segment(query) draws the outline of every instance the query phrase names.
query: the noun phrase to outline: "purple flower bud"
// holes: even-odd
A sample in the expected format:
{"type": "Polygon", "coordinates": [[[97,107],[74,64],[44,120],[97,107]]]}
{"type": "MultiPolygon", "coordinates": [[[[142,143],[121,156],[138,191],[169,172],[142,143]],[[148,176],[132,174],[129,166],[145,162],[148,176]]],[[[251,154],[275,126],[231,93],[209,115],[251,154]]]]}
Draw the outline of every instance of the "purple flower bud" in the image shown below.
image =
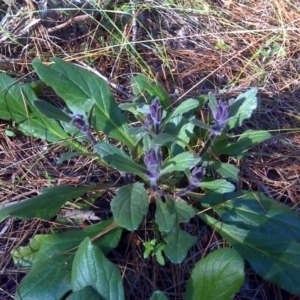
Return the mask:
{"type": "Polygon", "coordinates": [[[96,141],[92,135],[90,131],[90,127],[89,126],[85,121],[83,116],[79,114],[73,114],[72,117],[71,124],[72,124],[76,127],[87,136],[87,137],[93,145],[96,145],[97,142],[96,141]]]}
{"type": "Polygon", "coordinates": [[[228,106],[226,102],[221,100],[220,99],[218,105],[213,113],[213,116],[215,120],[218,124],[223,124],[224,122],[227,123],[228,115],[228,106]]]}
{"type": "Polygon", "coordinates": [[[215,125],[211,126],[213,131],[216,135],[220,135],[222,131],[225,127],[229,120],[228,117],[229,112],[228,105],[225,101],[219,100],[218,104],[213,113],[213,116],[215,121],[215,125]]]}
{"type": "Polygon", "coordinates": [[[146,128],[150,130],[151,128],[152,130],[153,125],[153,121],[151,116],[149,112],[148,115],[147,113],[144,117],[144,124],[146,128]]]}
{"type": "Polygon", "coordinates": [[[149,108],[151,117],[153,122],[155,135],[159,133],[159,127],[161,123],[163,114],[163,108],[161,105],[158,97],[156,97],[152,102],[149,108]]]}
{"type": "Polygon", "coordinates": [[[144,159],[147,169],[147,174],[146,174],[150,182],[150,185],[153,192],[158,192],[157,181],[160,175],[160,171],[162,164],[162,157],[161,150],[159,146],[155,146],[157,147],[151,148],[146,152],[144,159]]]}
{"type": "Polygon", "coordinates": [[[193,187],[197,187],[199,183],[200,182],[201,182],[205,174],[205,169],[202,167],[195,167],[192,172],[191,175],[189,183],[189,186],[193,187]]]}
{"type": "Polygon", "coordinates": [[[150,148],[149,152],[148,150],[144,158],[144,161],[147,167],[147,169],[156,168],[160,168],[162,164],[162,160],[160,151],[159,147],[156,147],[156,149],[154,148],[150,148]]]}

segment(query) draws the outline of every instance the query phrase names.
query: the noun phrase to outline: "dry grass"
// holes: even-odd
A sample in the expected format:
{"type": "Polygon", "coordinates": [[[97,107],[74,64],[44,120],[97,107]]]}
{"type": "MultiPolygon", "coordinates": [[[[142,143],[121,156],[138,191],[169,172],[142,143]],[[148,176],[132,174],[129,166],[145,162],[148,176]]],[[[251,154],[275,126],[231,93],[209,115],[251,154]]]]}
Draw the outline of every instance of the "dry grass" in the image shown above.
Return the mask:
{"type": "MultiPolygon", "coordinates": [[[[120,86],[126,92],[130,94],[130,77],[140,72],[157,79],[164,85],[170,94],[178,93],[178,101],[212,91],[219,97],[231,98],[253,86],[260,87],[261,106],[250,121],[246,122],[243,129],[256,129],[269,130],[275,135],[272,139],[253,149],[251,156],[239,163],[241,170],[241,187],[253,190],[261,190],[274,199],[285,203],[294,209],[299,210],[299,147],[299,123],[300,93],[299,89],[300,29],[300,9],[291,1],[278,0],[234,1],[148,1],[135,7],[134,12],[137,18],[138,31],[130,19],[119,25],[120,16],[103,10],[102,14],[74,9],[71,15],[60,14],[56,9],[47,15],[58,21],[39,21],[38,9],[33,0],[22,1],[13,1],[10,8],[5,3],[0,3],[0,16],[2,20],[0,30],[0,69],[21,81],[31,81],[36,79],[30,62],[37,56],[46,61],[53,56],[95,68],[111,82],[120,86]]],[[[54,163],[64,150],[60,147],[19,135],[14,138],[8,138],[5,133],[8,122],[2,122],[0,126],[0,203],[32,197],[39,193],[42,188],[64,183],[76,185],[100,180],[107,175],[107,170],[100,170],[91,158],[79,157],[59,166],[54,163]]],[[[194,221],[189,226],[188,230],[199,237],[198,242],[181,265],[166,264],[163,269],[152,259],[144,261],[142,241],[153,238],[146,222],[142,230],[124,236],[120,246],[112,252],[111,259],[118,264],[122,272],[128,299],[148,299],[154,289],[162,289],[170,299],[182,299],[185,283],[195,262],[212,250],[227,245],[222,239],[201,223],[194,221]]],[[[19,245],[24,245],[35,233],[48,233],[50,224],[36,220],[24,221],[9,219],[0,225],[0,299],[11,299],[23,274],[13,268],[10,252],[19,245]]],[[[273,285],[263,281],[248,268],[245,285],[235,299],[297,299],[273,285]]],[[[56,102],[60,102],[48,88],[41,97],[56,102]]],[[[118,101],[122,101],[127,97],[114,90],[118,101]]]]}

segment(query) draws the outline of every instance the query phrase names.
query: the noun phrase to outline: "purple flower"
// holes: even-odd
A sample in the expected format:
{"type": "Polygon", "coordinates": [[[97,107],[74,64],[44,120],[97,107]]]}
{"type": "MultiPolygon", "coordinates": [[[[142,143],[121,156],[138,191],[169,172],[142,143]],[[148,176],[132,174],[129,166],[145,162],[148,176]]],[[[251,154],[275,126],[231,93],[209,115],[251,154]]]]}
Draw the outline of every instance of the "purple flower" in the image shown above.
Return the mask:
{"type": "Polygon", "coordinates": [[[227,122],[228,114],[228,105],[225,101],[221,100],[219,100],[219,102],[213,113],[213,116],[216,122],[218,122],[218,124],[223,124],[221,123],[227,122]]]}
{"type": "Polygon", "coordinates": [[[152,121],[153,121],[154,129],[155,134],[159,134],[159,128],[162,120],[163,112],[163,108],[161,105],[158,97],[156,97],[152,102],[149,108],[152,121]]]}
{"type": "Polygon", "coordinates": [[[71,124],[72,124],[76,127],[87,136],[87,137],[93,145],[96,145],[97,142],[96,141],[92,135],[90,131],[90,127],[85,121],[83,115],[78,114],[74,114],[70,116],[72,117],[71,124]]]}
{"type": "Polygon", "coordinates": [[[150,110],[151,117],[154,123],[161,123],[162,117],[163,109],[161,105],[158,97],[156,97],[152,102],[149,108],[150,110]]]}
{"type": "Polygon", "coordinates": [[[189,186],[192,187],[197,187],[198,185],[202,180],[205,174],[205,168],[201,167],[195,167],[192,172],[191,175],[189,182],[189,186]]]}
{"type": "Polygon", "coordinates": [[[144,123],[145,127],[149,130],[152,129],[153,125],[153,121],[150,113],[149,113],[145,115],[144,118],[144,123]]]}
{"type": "Polygon", "coordinates": [[[153,192],[158,192],[157,181],[160,175],[160,171],[162,164],[162,157],[161,150],[159,146],[155,146],[155,147],[149,149],[146,153],[144,159],[145,164],[147,168],[147,174],[146,174],[149,180],[151,188],[153,192]]]}
{"type": "Polygon", "coordinates": [[[229,110],[228,105],[225,101],[221,100],[219,100],[218,104],[214,111],[213,112],[213,117],[215,121],[215,125],[212,126],[212,130],[215,134],[216,135],[220,135],[222,131],[225,127],[227,124],[229,120],[228,118],[229,110]]]}
{"type": "Polygon", "coordinates": [[[150,150],[146,152],[144,159],[145,164],[147,168],[147,174],[149,178],[158,178],[160,174],[160,169],[162,165],[162,158],[160,150],[160,147],[156,147],[154,148],[150,148],[150,150]]]}

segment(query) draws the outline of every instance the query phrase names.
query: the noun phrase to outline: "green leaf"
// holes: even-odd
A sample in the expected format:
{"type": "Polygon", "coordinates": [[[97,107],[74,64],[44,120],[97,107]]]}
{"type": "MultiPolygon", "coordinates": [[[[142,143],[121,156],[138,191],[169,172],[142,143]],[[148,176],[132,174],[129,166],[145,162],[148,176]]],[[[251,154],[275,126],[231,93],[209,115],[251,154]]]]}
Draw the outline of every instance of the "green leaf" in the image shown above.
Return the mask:
{"type": "Polygon", "coordinates": [[[245,191],[235,192],[222,195],[222,204],[216,205],[215,201],[207,195],[204,196],[201,201],[203,205],[212,204],[214,205],[214,209],[220,216],[224,222],[242,227],[246,229],[254,228],[260,225],[260,230],[273,233],[284,238],[289,238],[294,239],[298,242],[300,242],[300,219],[298,213],[290,210],[290,208],[283,204],[272,200],[265,196],[264,194],[256,192],[256,193],[245,191]],[[269,226],[263,226],[268,222],[269,226]]]}
{"type": "Polygon", "coordinates": [[[57,121],[53,120],[47,118],[37,110],[33,104],[37,97],[31,87],[27,84],[15,83],[15,80],[3,74],[0,77],[0,105],[1,109],[0,114],[0,118],[7,120],[14,119],[18,125],[18,129],[26,135],[46,140],[50,142],[55,142],[69,138],[69,135],[65,133],[57,121]]]}
{"type": "Polygon", "coordinates": [[[197,239],[196,237],[192,236],[179,228],[179,226],[177,226],[169,233],[162,232],[162,235],[165,240],[167,244],[165,247],[164,252],[165,254],[170,260],[173,263],[179,264],[180,263],[184,260],[190,248],[196,243],[197,239]]]}
{"type": "Polygon", "coordinates": [[[184,152],[177,155],[173,158],[165,161],[162,167],[161,171],[161,175],[167,173],[169,173],[175,171],[183,171],[187,169],[189,169],[198,164],[201,160],[201,158],[195,158],[194,155],[188,152],[184,152]]]}
{"type": "MultiPolygon", "coordinates": [[[[210,225],[230,243],[262,278],[276,284],[281,288],[295,295],[300,295],[300,251],[299,232],[296,231],[300,224],[300,219],[293,213],[288,214],[286,210],[281,213],[277,206],[274,208],[272,204],[267,205],[265,200],[259,214],[246,212],[243,218],[239,217],[244,209],[232,211],[232,216],[229,220],[230,224],[223,222],[219,222],[205,214],[197,215],[203,220],[210,225]],[[261,212],[266,208],[266,213],[261,212]],[[292,224],[291,229],[289,229],[289,224],[292,224]],[[237,221],[233,220],[237,217],[237,221]],[[248,219],[248,227],[246,224],[248,219]]],[[[239,202],[235,206],[239,208],[239,202]]],[[[275,201],[270,200],[268,201],[276,203],[275,201]]]]}
{"type": "Polygon", "coordinates": [[[35,100],[34,103],[35,107],[43,114],[48,118],[66,122],[70,122],[72,119],[69,115],[60,109],[45,101],[37,100],[35,100]]]}
{"type": "Polygon", "coordinates": [[[212,115],[216,109],[216,108],[218,105],[217,99],[216,98],[214,94],[210,92],[208,94],[209,103],[208,104],[210,108],[212,115]]]}
{"type": "Polygon", "coordinates": [[[147,128],[144,126],[140,126],[142,127],[133,127],[129,128],[129,134],[133,136],[135,136],[143,133],[147,133],[149,132],[147,128]]]}
{"type": "MultiPolygon", "coordinates": [[[[223,154],[227,154],[231,156],[242,156],[240,157],[247,155],[246,150],[252,146],[253,146],[261,142],[270,138],[271,138],[271,134],[266,131],[262,131],[248,130],[241,134],[237,142],[231,143],[227,143],[225,147],[221,147],[223,146],[217,142],[212,146],[212,149],[214,153],[218,155],[223,154]]],[[[223,139],[221,142],[224,143],[223,139]]]]}
{"type": "Polygon", "coordinates": [[[15,132],[14,132],[10,130],[7,130],[6,128],[5,133],[8,137],[15,137],[16,136],[15,132]]]}
{"type": "Polygon", "coordinates": [[[4,220],[7,216],[13,216],[20,219],[35,218],[33,217],[39,218],[44,220],[48,220],[57,214],[61,206],[67,201],[71,199],[77,198],[81,196],[87,192],[95,188],[92,187],[72,187],[67,185],[65,186],[59,186],[48,188],[43,189],[41,195],[12,204],[13,203],[9,203],[4,207],[0,208],[0,222],[4,220]]]}
{"type": "Polygon", "coordinates": [[[165,196],[167,200],[168,198],[174,206],[174,207],[176,214],[176,220],[178,224],[182,222],[188,222],[192,218],[195,216],[195,211],[191,206],[190,207],[186,201],[176,200],[172,198],[169,196],[165,196]]]}
{"type": "Polygon", "coordinates": [[[85,287],[90,286],[99,293],[100,296],[104,299],[110,299],[121,300],[125,299],[121,275],[118,267],[108,260],[97,246],[93,245],[87,237],[81,244],[75,256],[72,268],[72,287],[73,291],[78,291],[85,287]]]}
{"type": "Polygon", "coordinates": [[[187,124],[183,125],[180,129],[179,133],[178,134],[178,139],[180,139],[186,142],[186,143],[190,143],[189,142],[192,137],[194,137],[194,125],[187,121],[187,124]]]}
{"type": "Polygon", "coordinates": [[[71,265],[73,257],[69,255],[61,255],[56,257],[46,258],[43,261],[43,263],[37,262],[32,266],[30,273],[22,280],[20,285],[15,295],[15,299],[20,300],[36,300],[43,299],[46,294],[48,300],[54,300],[61,299],[62,296],[71,289],[71,265]]]}
{"type": "Polygon", "coordinates": [[[209,254],[203,259],[202,259],[195,265],[190,278],[187,283],[186,292],[184,296],[184,300],[210,300],[214,299],[223,300],[228,300],[232,299],[232,295],[238,292],[244,281],[245,276],[244,269],[244,261],[237,251],[232,249],[224,248],[222,249],[216,250],[209,254]]]}
{"type": "MultiPolygon", "coordinates": [[[[21,282],[16,294],[16,299],[25,300],[36,300],[43,299],[46,294],[48,299],[54,300],[61,299],[71,288],[71,269],[74,256],[74,247],[78,246],[84,238],[88,237],[93,238],[103,231],[107,231],[113,220],[108,220],[98,224],[86,227],[84,230],[71,232],[70,231],[60,234],[55,234],[46,236],[40,249],[36,254],[34,263],[30,271],[21,282]]],[[[121,235],[122,229],[117,229],[107,233],[95,242],[106,253],[118,245],[121,235]]]]}
{"type": "Polygon", "coordinates": [[[177,107],[169,114],[168,115],[164,121],[164,123],[166,123],[171,119],[176,116],[181,115],[199,106],[199,101],[195,99],[188,99],[183,102],[177,107]]]}
{"type": "Polygon", "coordinates": [[[188,222],[195,214],[195,210],[191,207],[190,207],[186,201],[179,201],[172,198],[166,195],[165,198],[165,203],[162,202],[160,198],[156,197],[156,205],[155,220],[159,227],[160,231],[169,232],[174,229],[174,225],[177,225],[182,222],[188,222]]]}
{"type": "Polygon", "coordinates": [[[191,123],[196,126],[204,129],[209,130],[211,129],[211,126],[197,119],[196,120],[194,116],[193,118],[190,119],[190,123],[191,123]]]}
{"type": "Polygon", "coordinates": [[[123,172],[129,173],[133,173],[139,175],[145,175],[146,173],[147,172],[145,168],[136,163],[121,149],[112,144],[104,143],[98,143],[95,145],[95,149],[100,156],[103,161],[112,166],[116,169],[123,172]]]}
{"type": "Polygon", "coordinates": [[[163,266],[165,265],[165,260],[163,255],[161,251],[163,251],[161,250],[157,252],[155,252],[155,257],[158,263],[163,266]]]}
{"type": "Polygon", "coordinates": [[[60,158],[57,160],[57,164],[59,164],[63,163],[63,162],[68,160],[81,154],[77,152],[64,152],[66,153],[62,153],[60,158]]]}
{"type": "Polygon", "coordinates": [[[189,122],[189,120],[188,120],[181,115],[177,115],[169,120],[168,123],[165,124],[164,133],[170,134],[177,137],[178,141],[180,139],[184,141],[185,143],[189,143],[190,139],[195,136],[194,131],[194,125],[189,122]]]}
{"type": "Polygon", "coordinates": [[[18,268],[30,268],[34,262],[35,260],[36,255],[41,247],[43,243],[43,242],[48,236],[49,235],[37,234],[30,240],[30,241],[28,246],[20,246],[16,249],[11,252],[12,257],[15,265],[18,268]]]}
{"type": "Polygon", "coordinates": [[[119,225],[129,230],[134,230],[138,228],[148,210],[149,203],[148,202],[148,196],[143,184],[138,182],[136,183],[127,185],[122,187],[118,189],[115,196],[112,200],[111,205],[111,209],[113,213],[114,218],[119,225]]]}
{"type": "Polygon", "coordinates": [[[166,203],[163,203],[161,199],[158,196],[156,200],[155,222],[156,222],[158,226],[160,231],[170,232],[174,227],[176,218],[176,212],[174,206],[175,205],[172,205],[170,200],[166,199],[166,203]]]}
{"type": "Polygon", "coordinates": [[[92,287],[88,286],[86,286],[86,287],[80,290],[73,293],[66,298],[66,300],[104,300],[92,287]]]}
{"type": "Polygon", "coordinates": [[[140,74],[138,76],[132,77],[131,82],[133,86],[133,91],[135,95],[142,94],[145,90],[149,95],[154,96],[158,96],[161,104],[165,110],[166,109],[170,107],[170,101],[169,96],[166,90],[159,83],[155,82],[144,75],[140,74]]]}
{"type": "Polygon", "coordinates": [[[58,95],[65,101],[70,110],[74,113],[80,113],[85,112],[89,113],[94,104],[93,112],[93,116],[96,122],[96,129],[102,131],[109,136],[118,140],[131,148],[134,146],[134,140],[128,133],[128,126],[125,117],[117,105],[106,83],[94,73],[57,58],[52,58],[53,64],[48,66],[43,64],[38,58],[33,61],[33,66],[41,79],[48,85],[53,88],[58,95]]]}
{"type": "Polygon", "coordinates": [[[200,182],[199,185],[202,189],[203,188],[213,191],[213,192],[223,194],[231,192],[235,190],[235,186],[231,183],[224,179],[218,179],[216,180],[204,182],[200,182]]]}
{"type": "Polygon", "coordinates": [[[240,170],[233,165],[228,163],[223,163],[215,161],[216,162],[209,162],[209,165],[213,167],[214,170],[218,173],[224,178],[234,182],[238,182],[239,180],[238,175],[239,171],[240,170]]]}
{"type": "Polygon", "coordinates": [[[156,135],[153,139],[153,144],[161,145],[161,146],[166,144],[170,142],[174,142],[174,141],[178,140],[178,137],[167,133],[163,133],[156,135]]]}
{"type": "Polygon", "coordinates": [[[149,300],[168,300],[168,299],[164,294],[163,292],[159,291],[155,291],[152,295],[151,299],[149,300]]]}
{"type": "Polygon", "coordinates": [[[257,94],[258,88],[251,88],[251,89],[241,94],[235,99],[233,104],[229,107],[229,114],[228,118],[234,118],[228,122],[229,129],[233,128],[238,127],[242,125],[243,120],[250,118],[254,110],[257,108],[258,104],[257,94]]]}

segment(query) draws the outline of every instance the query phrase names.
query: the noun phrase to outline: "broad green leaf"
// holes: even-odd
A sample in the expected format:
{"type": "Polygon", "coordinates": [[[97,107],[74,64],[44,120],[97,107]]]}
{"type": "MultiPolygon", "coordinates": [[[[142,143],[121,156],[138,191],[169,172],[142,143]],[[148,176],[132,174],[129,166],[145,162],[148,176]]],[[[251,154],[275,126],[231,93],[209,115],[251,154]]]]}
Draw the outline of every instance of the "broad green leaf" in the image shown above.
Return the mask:
{"type": "Polygon", "coordinates": [[[248,261],[253,269],[264,279],[276,284],[281,288],[295,295],[300,295],[300,243],[290,237],[291,233],[285,236],[274,231],[277,228],[272,219],[258,226],[253,226],[248,229],[218,221],[204,214],[200,214],[199,217],[212,227],[220,234],[240,253],[242,257],[248,261]],[[269,232],[268,227],[274,228],[269,232]]]}
{"type": "Polygon", "coordinates": [[[199,101],[195,99],[188,99],[183,102],[170,113],[164,121],[164,123],[167,123],[170,119],[179,115],[181,115],[199,106],[199,101]]]}
{"type": "Polygon", "coordinates": [[[11,252],[12,257],[15,265],[18,268],[30,268],[34,262],[35,261],[35,257],[41,247],[43,242],[48,236],[49,235],[37,234],[30,240],[29,245],[25,246],[20,246],[16,249],[11,252]]]}
{"type": "Polygon", "coordinates": [[[190,207],[186,201],[176,200],[172,198],[169,196],[165,196],[167,200],[171,201],[170,202],[174,207],[176,214],[176,220],[178,224],[182,222],[188,222],[192,218],[195,216],[195,211],[191,206],[190,207]]]}
{"type": "Polygon", "coordinates": [[[133,127],[129,128],[129,134],[133,136],[139,135],[139,134],[143,133],[147,133],[149,132],[147,128],[144,126],[140,126],[142,127],[133,127]]]}
{"type": "Polygon", "coordinates": [[[182,115],[178,115],[170,119],[168,123],[167,122],[164,129],[164,133],[169,134],[175,136],[179,139],[183,140],[185,143],[189,143],[190,139],[194,137],[195,136],[194,131],[194,125],[190,123],[188,119],[184,118],[182,115]]]}
{"type": "Polygon", "coordinates": [[[95,149],[100,156],[102,160],[116,169],[120,171],[128,173],[132,173],[140,175],[145,175],[146,173],[146,169],[140,165],[136,163],[121,149],[112,144],[104,143],[98,143],[95,145],[95,149]]]}
{"type": "Polygon", "coordinates": [[[201,200],[202,205],[214,206],[214,210],[218,213],[224,222],[242,227],[248,229],[260,226],[260,230],[273,233],[284,238],[289,238],[294,239],[298,242],[300,242],[300,219],[298,213],[290,210],[290,208],[283,204],[270,199],[263,194],[258,192],[255,193],[247,191],[243,191],[239,192],[235,192],[222,195],[219,196],[219,204],[216,203],[215,196],[205,195],[201,200]],[[264,226],[267,222],[268,226],[264,226]]]}
{"type": "Polygon", "coordinates": [[[211,126],[197,119],[195,119],[194,117],[190,119],[190,122],[194,125],[201,128],[208,130],[212,129],[211,128],[211,126]]]}
{"type": "Polygon", "coordinates": [[[163,133],[156,135],[153,139],[153,144],[164,145],[170,142],[174,142],[174,141],[178,140],[178,137],[167,133],[163,133]]]}
{"type": "Polygon", "coordinates": [[[66,133],[67,133],[74,138],[76,138],[77,141],[81,142],[85,142],[89,143],[90,142],[86,135],[82,132],[70,122],[66,122],[60,121],[61,125],[66,133]]]}
{"type": "Polygon", "coordinates": [[[201,160],[201,158],[195,158],[194,155],[188,152],[184,152],[177,155],[173,158],[165,161],[162,167],[161,174],[169,173],[175,171],[183,171],[187,169],[189,169],[198,164],[201,160]]]}
{"type": "Polygon", "coordinates": [[[169,232],[173,229],[175,225],[177,225],[182,222],[188,222],[195,214],[195,210],[191,207],[190,207],[186,201],[179,201],[170,197],[166,195],[165,198],[165,203],[162,202],[160,198],[156,198],[156,205],[155,220],[159,227],[160,231],[169,232]]]}
{"type": "Polygon", "coordinates": [[[215,110],[218,105],[217,99],[216,98],[214,94],[210,92],[208,94],[209,103],[208,104],[210,108],[212,114],[213,114],[215,110]]]}
{"type": "Polygon", "coordinates": [[[73,293],[66,298],[66,300],[106,300],[100,296],[91,286],[86,286],[86,287],[73,293]]]}
{"type": "Polygon", "coordinates": [[[169,200],[167,198],[165,203],[163,203],[159,196],[156,199],[156,200],[155,222],[156,222],[158,226],[160,231],[170,232],[174,227],[176,219],[176,212],[173,204],[172,206],[169,200]]]}
{"type": "Polygon", "coordinates": [[[44,115],[48,118],[66,122],[70,122],[72,119],[69,115],[60,109],[45,101],[37,100],[35,100],[34,103],[35,107],[44,115]]]}
{"type": "Polygon", "coordinates": [[[38,58],[33,61],[33,66],[41,79],[41,80],[54,89],[57,94],[65,101],[70,110],[74,113],[79,113],[84,112],[89,113],[94,104],[93,112],[96,123],[96,129],[102,131],[111,137],[120,141],[130,147],[134,147],[134,140],[128,133],[128,126],[125,117],[118,107],[106,83],[94,73],[57,58],[53,58],[51,59],[54,64],[48,66],[43,64],[38,58]]]}
{"type": "Polygon", "coordinates": [[[227,163],[223,163],[215,161],[214,162],[210,162],[209,165],[213,167],[214,170],[218,173],[224,178],[234,182],[238,182],[239,179],[238,178],[239,169],[232,164],[227,163]]]}
{"type": "Polygon", "coordinates": [[[6,217],[11,216],[21,219],[35,218],[39,218],[44,220],[48,220],[57,214],[61,206],[67,201],[73,198],[77,198],[81,196],[94,188],[85,186],[79,187],[73,187],[65,185],[66,186],[58,186],[50,188],[46,188],[42,190],[42,193],[38,196],[15,203],[9,203],[4,207],[0,208],[0,222],[4,220],[6,217]]]}
{"type": "Polygon", "coordinates": [[[216,180],[204,182],[200,182],[199,185],[202,189],[203,188],[213,191],[213,192],[223,194],[231,192],[235,190],[235,186],[231,183],[224,179],[218,179],[216,180]]]}
{"type": "Polygon", "coordinates": [[[178,138],[186,142],[187,143],[189,143],[190,139],[194,137],[194,125],[188,122],[186,123],[188,124],[183,125],[178,134],[178,138]]]}
{"type": "Polygon", "coordinates": [[[148,210],[149,203],[148,202],[148,196],[143,184],[138,182],[136,183],[127,185],[122,187],[118,189],[115,196],[111,202],[111,208],[115,220],[120,226],[125,228],[129,230],[134,230],[138,228],[148,210]]]}
{"type": "Polygon", "coordinates": [[[164,294],[164,293],[160,291],[156,291],[152,294],[152,298],[151,296],[150,300],[168,300],[168,299],[164,294]]]}
{"type": "Polygon", "coordinates": [[[25,277],[22,281],[15,295],[15,299],[20,300],[37,300],[44,299],[45,295],[47,295],[47,299],[51,300],[55,300],[60,299],[71,289],[71,266],[73,257],[69,255],[58,255],[60,256],[44,258],[41,264],[38,260],[32,267],[31,270],[25,277]]]}
{"type": "MultiPolygon", "coordinates": [[[[238,156],[242,157],[246,155],[247,154],[246,150],[252,146],[253,146],[261,142],[270,138],[271,136],[269,132],[265,131],[259,131],[249,130],[240,135],[240,136],[237,142],[231,143],[227,143],[225,147],[222,147],[219,143],[215,143],[212,147],[213,152],[218,155],[223,154],[227,154],[231,156],[238,156]]],[[[221,141],[222,143],[225,141],[221,141]]]]}
{"type": "Polygon", "coordinates": [[[224,248],[222,249],[216,250],[209,254],[204,258],[197,262],[187,283],[186,290],[184,297],[185,300],[210,300],[214,299],[223,300],[228,300],[232,299],[232,295],[238,292],[244,281],[245,276],[244,269],[244,261],[237,251],[232,249],[224,248]]]}
{"type": "Polygon", "coordinates": [[[190,248],[196,243],[197,239],[197,238],[180,229],[179,226],[177,226],[169,233],[162,232],[162,235],[167,244],[166,245],[164,249],[164,251],[165,255],[169,258],[171,262],[178,264],[182,262],[185,258],[190,248]]]}
{"type": "Polygon", "coordinates": [[[123,290],[121,274],[117,266],[108,260],[100,249],[96,246],[92,244],[87,237],[81,244],[75,256],[72,267],[72,287],[73,291],[79,291],[85,287],[90,286],[99,293],[100,296],[104,299],[108,299],[121,300],[125,299],[124,290],[123,290]]]}
{"type": "MultiPolygon", "coordinates": [[[[47,235],[40,249],[36,254],[34,263],[30,271],[21,282],[16,294],[16,299],[25,300],[36,300],[43,299],[46,294],[48,299],[54,300],[61,299],[71,288],[71,270],[73,258],[75,253],[74,248],[78,246],[84,238],[88,237],[93,238],[100,234],[103,231],[107,231],[113,220],[108,220],[99,224],[86,227],[85,229],[81,231],[67,232],[60,234],[47,235]]],[[[122,230],[118,228],[108,232],[94,243],[99,246],[104,253],[108,253],[110,250],[118,245],[121,235],[122,230]]]]}
{"type": "Polygon", "coordinates": [[[238,127],[242,125],[243,120],[250,118],[254,110],[257,108],[258,104],[257,94],[258,88],[251,88],[251,89],[241,94],[235,99],[233,104],[229,107],[229,118],[234,118],[228,122],[229,129],[233,128],[238,127]]]}
{"type": "Polygon", "coordinates": [[[150,94],[148,95],[154,96],[158,96],[161,104],[165,110],[166,109],[170,106],[170,101],[169,96],[166,90],[157,82],[155,82],[144,75],[140,74],[139,75],[132,77],[131,82],[133,86],[133,90],[136,95],[143,93],[145,91],[150,94]]]}
{"type": "Polygon", "coordinates": [[[7,120],[14,119],[18,125],[18,129],[26,135],[31,136],[52,142],[64,140],[69,138],[69,135],[65,133],[57,121],[53,120],[47,118],[37,110],[33,104],[37,97],[29,84],[25,84],[15,83],[15,80],[3,74],[0,77],[0,105],[1,109],[0,114],[0,118],[7,120]]]}

